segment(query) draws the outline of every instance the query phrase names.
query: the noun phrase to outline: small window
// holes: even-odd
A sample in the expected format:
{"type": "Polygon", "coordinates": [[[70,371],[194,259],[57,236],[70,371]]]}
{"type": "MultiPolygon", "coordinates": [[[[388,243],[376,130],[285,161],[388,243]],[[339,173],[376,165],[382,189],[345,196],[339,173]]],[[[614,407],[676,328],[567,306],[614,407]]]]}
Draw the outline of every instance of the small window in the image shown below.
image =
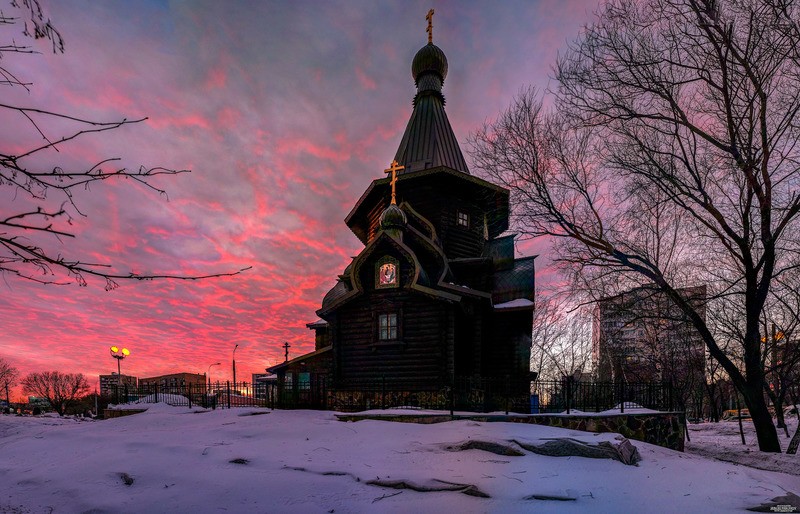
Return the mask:
{"type": "Polygon", "coordinates": [[[389,314],[379,314],[379,328],[378,332],[379,340],[384,341],[397,340],[397,313],[391,313],[389,314]]]}
{"type": "Polygon", "coordinates": [[[460,211],[457,211],[457,225],[465,227],[469,227],[469,214],[463,211],[458,210],[460,211]]]}
{"type": "Polygon", "coordinates": [[[298,375],[298,389],[302,391],[307,391],[311,389],[310,376],[310,372],[299,372],[298,375]]]}

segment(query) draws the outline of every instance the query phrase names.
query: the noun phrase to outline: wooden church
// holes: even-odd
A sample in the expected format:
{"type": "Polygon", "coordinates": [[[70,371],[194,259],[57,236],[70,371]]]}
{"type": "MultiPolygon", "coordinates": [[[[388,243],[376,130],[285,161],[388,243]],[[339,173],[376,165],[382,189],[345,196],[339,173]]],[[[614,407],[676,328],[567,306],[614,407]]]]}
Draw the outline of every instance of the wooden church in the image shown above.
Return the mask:
{"type": "MultiPolygon", "coordinates": [[[[534,290],[534,257],[514,258],[514,234],[508,234],[510,191],[471,175],[447,117],[442,90],[449,66],[443,51],[432,43],[429,13],[429,42],[419,50],[412,61],[412,74],[417,90],[410,119],[390,168],[374,180],[357,201],[344,221],[364,245],[322,300],[318,321],[307,325],[316,335],[315,351],[267,369],[278,376],[278,397],[284,406],[315,407],[342,410],[377,407],[387,401],[387,394],[401,403],[414,403],[415,398],[429,405],[455,389],[462,398],[479,396],[485,408],[492,408],[491,390],[513,395],[526,406],[531,376],[529,370],[534,290]]],[[[475,405],[455,405],[467,409],[475,405]]]]}

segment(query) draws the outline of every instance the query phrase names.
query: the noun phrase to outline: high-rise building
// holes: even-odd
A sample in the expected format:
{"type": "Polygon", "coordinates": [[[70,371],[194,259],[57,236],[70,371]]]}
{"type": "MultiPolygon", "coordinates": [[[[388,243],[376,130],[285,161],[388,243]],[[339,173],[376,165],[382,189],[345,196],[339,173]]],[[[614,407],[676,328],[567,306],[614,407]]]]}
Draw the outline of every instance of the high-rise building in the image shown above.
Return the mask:
{"type": "MultiPolygon", "coordinates": [[[[638,287],[612,297],[604,298],[597,302],[593,323],[593,363],[597,378],[602,381],[649,382],[661,381],[681,385],[690,383],[701,387],[704,375],[705,344],[696,329],[675,303],[659,290],[647,287],[638,287]]],[[[690,303],[701,317],[705,318],[706,286],[679,289],[680,294],[690,303]]]]}

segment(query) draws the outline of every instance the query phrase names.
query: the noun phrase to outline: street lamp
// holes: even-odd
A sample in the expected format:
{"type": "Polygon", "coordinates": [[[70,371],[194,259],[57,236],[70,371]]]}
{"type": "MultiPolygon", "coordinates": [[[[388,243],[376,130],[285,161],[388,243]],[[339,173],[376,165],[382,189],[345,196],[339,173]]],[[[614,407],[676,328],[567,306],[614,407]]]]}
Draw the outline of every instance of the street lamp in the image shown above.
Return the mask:
{"type": "Polygon", "coordinates": [[[220,362],[219,362],[209,365],[207,372],[208,383],[209,393],[211,390],[211,382],[212,384],[210,373],[210,368],[216,365],[220,365],[222,363],[220,362]]]}
{"type": "Polygon", "coordinates": [[[232,366],[234,390],[236,387],[236,374],[235,357],[235,353],[239,346],[239,344],[236,344],[233,351],[232,366]]]}
{"type": "Polygon", "coordinates": [[[121,349],[116,346],[111,346],[110,348],[111,356],[117,360],[118,366],[118,386],[121,387],[121,365],[120,367],[121,360],[130,355],[130,351],[126,348],[121,349]]]}

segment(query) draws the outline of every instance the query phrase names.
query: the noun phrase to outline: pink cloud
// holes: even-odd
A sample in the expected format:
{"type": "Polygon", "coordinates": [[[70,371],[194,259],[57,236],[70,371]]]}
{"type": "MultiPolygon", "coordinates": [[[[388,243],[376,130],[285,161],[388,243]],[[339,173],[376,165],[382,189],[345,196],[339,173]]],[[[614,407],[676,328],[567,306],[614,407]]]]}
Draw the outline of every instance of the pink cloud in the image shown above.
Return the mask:
{"type": "Polygon", "coordinates": [[[367,75],[361,67],[356,67],[355,72],[360,84],[363,89],[368,90],[373,90],[377,89],[377,84],[372,78],[367,75]]]}
{"type": "Polygon", "coordinates": [[[345,161],[350,158],[349,154],[325,145],[317,144],[310,140],[300,137],[292,137],[288,138],[282,138],[276,142],[275,147],[277,153],[293,155],[304,153],[323,159],[335,161],[345,161]]]}
{"type": "Polygon", "coordinates": [[[205,89],[209,90],[218,89],[222,89],[226,87],[227,81],[227,75],[225,71],[221,68],[215,68],[210,70],[207,76],[206,80],[204,84],[205,89]]]}
{"type": "MultiPolygon", "coordinates": [[[[24,102],[95,119],[149,116],[148,123],[91,138],[47,159],[77,167],[111,156],[122,156],[126,165],[148,164],[193,169],[193,174],[158,181],[169,191],[169,202],[131,182],[103,184],[79,195],[81,207],[90,215],[69,228],[79,237],[54,247],[97,262],[113,263],[127,269],[197,273],[235,270],[252,264],[252,270],[238,277],[198,282],[123,283],[121,288],[108,294],[97,281],[87,288],[46,286],[1,280],[0,309],[4,314],[0,353],[24,372],[59,369],[96,375],[116,370],[107,348],[114,343],[130,345],[132,356],[123,363],[123,371],[143,376],[179,371],[205,372],[211,362],[229,362],[234,343],[242,345],[237,352],[237,373],[247,376],[283,359],[282,342],[290,341],[292,357],[313,349],[313,334],[303,325],[314,320],[324,294],[361,245],[341,221],[358,198],[392,158],[409,117],[414,90],[409,73],[410,60],[424,41],[424,12],[409,15],[408,6],[382,6],[359,10],[321,5],[311,11],[257,3],[242,10],[220,3],[92,4],[83,11],[56,2],[48,5],[68,40],[65,56],[37,55],[25,70],[38,84],[24,102]]],[[[495,115],[525,83],[545,85],[554,54],[596,7],[597,1],[571,2],[566,10],[557,1],[496,6],[469,2],[438,13],[435,41],[448,55],[451,71],[445,86],[448,115],[461,141],[485,119],[495,115]]],[[[536,279],[553,280],[545,257],[536,279]]],[[[2,136],[15,144],[20,130],[3,127],[2,136]]],[[[230,379],[230,366],[219,366],[213,372],[220,379],[230,379]]]]}

